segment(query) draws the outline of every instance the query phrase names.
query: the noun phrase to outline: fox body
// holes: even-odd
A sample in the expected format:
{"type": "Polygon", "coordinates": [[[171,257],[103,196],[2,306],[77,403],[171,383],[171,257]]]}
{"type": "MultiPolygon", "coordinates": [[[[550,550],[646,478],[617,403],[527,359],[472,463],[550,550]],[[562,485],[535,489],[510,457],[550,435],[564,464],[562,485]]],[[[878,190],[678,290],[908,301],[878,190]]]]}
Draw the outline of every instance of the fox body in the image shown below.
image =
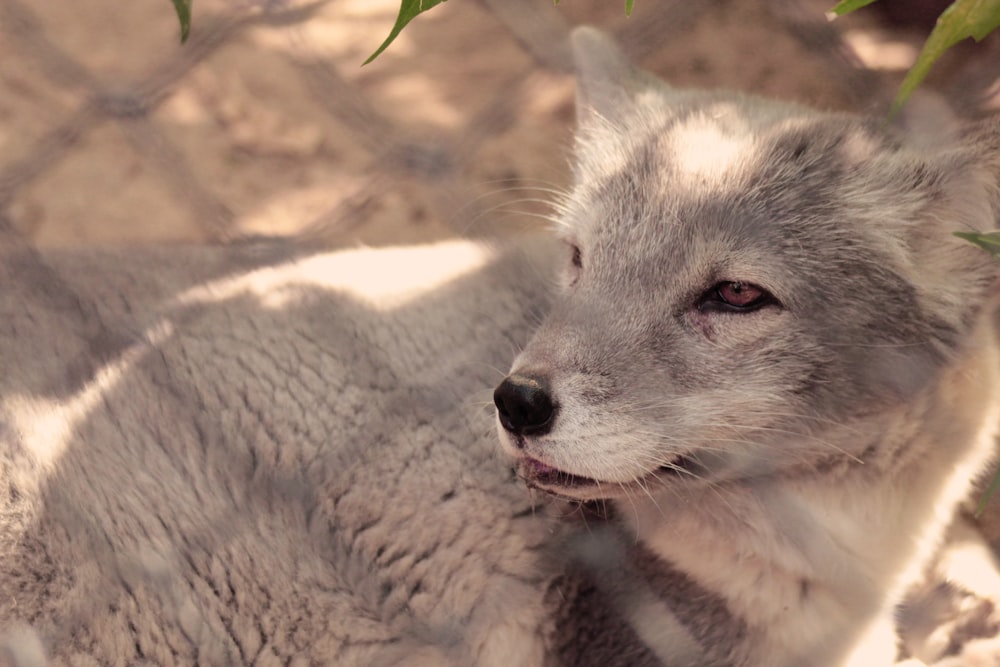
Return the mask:
{"type": "Polygon", "coordinates": [[[997,214],[997,126],[983,125],[950,143],[919,141],[854,115],[826,113],[730,93],[678,91],[631,67],[607,37],[584,27],[573,34],[579,81],[575,185],[561,203],[557,229],[566,246],[560,294],[496,393],[501,441],[530,487],[576,501],[609,501],[626,529],[602,538],[591,536],[580,562],[608,599],[629,620],[651,655],[669,665],[854,666],[889,665],[896,659],[894,612],[906,589],[925,570],[958,506],[992,455],[1000,405],[995,313],[996,267],[985,253],[952,236],[952,231],[993,229],[997,214]],[[628,584],[611,574],[629,566],[644,584],[628,584]]]}

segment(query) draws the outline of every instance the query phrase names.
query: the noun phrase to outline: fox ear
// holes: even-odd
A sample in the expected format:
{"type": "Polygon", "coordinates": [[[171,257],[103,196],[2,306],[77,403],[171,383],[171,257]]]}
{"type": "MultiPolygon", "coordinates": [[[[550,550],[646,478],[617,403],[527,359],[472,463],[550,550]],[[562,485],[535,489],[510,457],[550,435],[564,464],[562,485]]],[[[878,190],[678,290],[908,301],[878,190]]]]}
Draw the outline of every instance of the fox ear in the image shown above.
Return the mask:
{"type": "Polygon", "coordinates": [[[967,124],[961,131],[962,142],[977,166],[976,172],[969,178],[978,182],[985,191],[989,203],[988,216],[980,222],[979,231],[1000,231],[1000,118],[990,117],[983,120],[967,124]]]}
{"type": "Polygon", "coordinates": [[[578,125],[582,130],[593,129],[595,125],[605,125],[609,122],[613,123],[634,108],[639,94],[653,85],[666,86],[633,65],[608,34],[591,26],[582,26],[574,29],[570,37],[577,79],[576,105],[578,125]]]}
{"type": "Polygon", "coordinates": [[[1000,122],[984,122],[960,126],[957,139],[949,148],[930,154],[929,179],[923,179],[931,189],[927,195],[927,206],[910,229],[906,242],[913,255],[910,280],[916,287],[929,312],[933,312],[954,331],[961,331],[971,324],[983,305],[1000,297],[1000,264],[985,251],[966,240],[955,236],[954,232],[981,233],[997,231],[1000,224],[1000,122]]]}
{"type": "Polygon", "coordinates": [[[628,156],[627,146],[636,136],[634,129],[643,110],[663,114],[669,105],[669,87],[663,82],[635,67],[607,34],[595,28],[585,26],[574,29],[570,37],[577,78],[577,93],[576,98],[577,124],[574,171],[578,183],[594,179],[615,172],[624,166],[628,156]]]}

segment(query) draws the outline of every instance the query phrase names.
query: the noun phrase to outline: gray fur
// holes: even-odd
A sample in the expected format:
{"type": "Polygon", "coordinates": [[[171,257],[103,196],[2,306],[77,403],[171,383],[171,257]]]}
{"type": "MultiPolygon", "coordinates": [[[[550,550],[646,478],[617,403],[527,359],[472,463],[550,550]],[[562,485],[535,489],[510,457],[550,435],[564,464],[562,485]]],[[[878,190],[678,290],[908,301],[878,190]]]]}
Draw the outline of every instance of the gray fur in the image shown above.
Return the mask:
{"type": "Polygon", "coordinates": [[[547,582],[556,576],[539,551],[552,529],[497,455],[487,405],[496,369],[525,340],[531,319],[545,304],[544,292],[523,289],[541,251],[492,253],[468,243],[434,248],[317,255],[297,260],[280,250],[257,268],[251,251],[184,249],[36,253],[11,247],[0,257],[3,272],[0,402],[0,665],[259,665],[532,664],[541,661],[547,582]],[[412,271],[428,274],[451,262],[482,256],[484,265],[428,294],[403,298],[412,276],[400,276],[401,287],[369,298],[353,287],[409,262],[412,271]]]}

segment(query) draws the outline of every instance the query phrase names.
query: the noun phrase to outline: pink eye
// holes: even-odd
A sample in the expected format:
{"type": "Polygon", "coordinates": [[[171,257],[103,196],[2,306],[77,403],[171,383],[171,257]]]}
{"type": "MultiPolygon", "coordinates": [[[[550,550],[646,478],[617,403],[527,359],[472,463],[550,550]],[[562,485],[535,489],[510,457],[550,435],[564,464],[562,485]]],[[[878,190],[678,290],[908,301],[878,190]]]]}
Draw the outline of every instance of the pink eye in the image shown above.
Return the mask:
{"type": "Polygon", "coordinates": [[[700,312],[726,312],[741,313],[750,312],[768,305],[781,305],[767,290],[756,285],[739,281],[725,281],[715,285],[703,294],[695,305],[700,312]]]}
{"type": "Polygon", "coordinates": [[[742,308],[748,307],[763,297],[766,293],[760,288],[754,285],[738,282],[725,282],[717,286],[716,290],[721,301],[731,306],[742,308]]]}

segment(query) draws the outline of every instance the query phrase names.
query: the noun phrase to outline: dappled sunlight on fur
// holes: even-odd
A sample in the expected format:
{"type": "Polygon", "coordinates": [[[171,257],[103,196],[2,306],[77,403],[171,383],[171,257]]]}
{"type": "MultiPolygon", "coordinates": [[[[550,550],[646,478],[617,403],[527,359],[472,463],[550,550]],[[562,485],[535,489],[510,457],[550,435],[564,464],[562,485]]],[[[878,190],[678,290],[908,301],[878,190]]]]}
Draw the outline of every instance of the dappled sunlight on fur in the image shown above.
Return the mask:
{"type": "Polygon", "coordinates": [[[483,245],[468,241],[453,241],[425,247],[364,249],[312,256],[282,267],[262,269],[249,275],[229,278],[194,289],[177,297],[176,303],[181,306],[227,300],[241,294],[253,294],[264,308],[281,309],[289,298],[295,298],[299,285],[323,285],[361,299],[376,308],[395,308],[417,299],[447,282],[480,268],[489,260],[490,252],[483,245]]]}

